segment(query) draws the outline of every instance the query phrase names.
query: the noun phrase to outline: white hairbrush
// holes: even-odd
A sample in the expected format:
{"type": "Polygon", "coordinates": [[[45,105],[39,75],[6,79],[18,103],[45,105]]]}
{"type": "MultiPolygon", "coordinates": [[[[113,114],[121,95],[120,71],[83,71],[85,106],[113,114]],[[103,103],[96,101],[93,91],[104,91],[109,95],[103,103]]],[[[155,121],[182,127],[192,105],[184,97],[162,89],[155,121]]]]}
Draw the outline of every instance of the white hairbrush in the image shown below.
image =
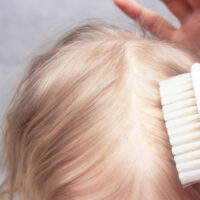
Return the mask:
{"type": "Polygon", "coordinates": [[[166,80],[160,82],[160,94],[161,98],[162,108],[164,115],[165,122],[174,158],[180,181],[183,187],[186,187],[195,183],[200,182],[200,63],[194,63],[191,68],[191,73],[187,73],[175,76],[166,80]]]}

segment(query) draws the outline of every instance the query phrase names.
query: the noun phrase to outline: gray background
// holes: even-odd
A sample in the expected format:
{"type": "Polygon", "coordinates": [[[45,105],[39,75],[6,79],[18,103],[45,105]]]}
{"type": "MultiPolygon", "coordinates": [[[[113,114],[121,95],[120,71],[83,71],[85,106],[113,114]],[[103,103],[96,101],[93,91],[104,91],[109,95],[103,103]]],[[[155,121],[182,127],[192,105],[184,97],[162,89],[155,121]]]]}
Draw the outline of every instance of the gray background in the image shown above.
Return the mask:
{"type": "MultiPolygon", "coordinates": [[[[91,18],[102,19],[107,22],[109,22],[119,26],[127,28],[128,27],[133,28],[133,21],[130,19],[117,8],[111,0],[0,0],[0,95],[0,124],[6,108],[23,74],[25,68],[32,57],[42,50],[43,50],[52,43],[67,30],[81,23],[89,21],[91,18]]],[[[175,17],[171,15],[164,5],[158,0],[140,0],[139,2],[145,6],[157,12],[172,23],[177,26],[178,22],[175,17]]],[[[2,133],[0,128],[0,135],[2,133]]]]}

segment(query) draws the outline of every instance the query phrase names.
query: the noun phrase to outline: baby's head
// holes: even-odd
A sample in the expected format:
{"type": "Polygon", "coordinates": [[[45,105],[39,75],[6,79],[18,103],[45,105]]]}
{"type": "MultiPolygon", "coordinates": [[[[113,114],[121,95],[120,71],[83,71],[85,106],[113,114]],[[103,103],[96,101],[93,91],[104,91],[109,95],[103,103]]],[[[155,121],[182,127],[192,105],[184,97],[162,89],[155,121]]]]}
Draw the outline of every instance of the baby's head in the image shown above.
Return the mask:
{"type": "Polygon", "coordinates": [[[14,190],[18,193],[22,200],[153,200],[196,200],[200,198],[200,183],[183,189],[179,180],[164,123],[159,94],[159,81],[189,71],[191,64],[198,61],[198,57],[194,56],[185,50],[163,41],[137,36],[133,33],[107,24],[88,24],[77,28],[68,33],[50,50],[34,60],[26,72],[7,111],[4,119],[3,138],[5,165],[7,175],[4,185],[9,190],[11,200],[14,190]]]}

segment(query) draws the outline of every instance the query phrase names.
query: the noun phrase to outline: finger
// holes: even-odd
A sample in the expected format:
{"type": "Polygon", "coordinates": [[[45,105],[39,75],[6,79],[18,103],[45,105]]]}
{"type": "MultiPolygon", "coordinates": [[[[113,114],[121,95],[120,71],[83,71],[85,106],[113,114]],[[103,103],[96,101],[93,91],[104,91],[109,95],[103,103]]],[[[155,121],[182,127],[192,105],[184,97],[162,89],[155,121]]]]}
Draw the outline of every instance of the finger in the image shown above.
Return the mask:
{"type": "Polygon", "coordinates": [[[188,3],[194,10],[199,9],[200,9],[200,0],[187,0],[188,3]]]}
{"type": "Polygon", "coordinates": [[[181,22],[183,22],[187,17],[191,15],[192,11],[193,11],[190,5],[184,0],[161,0],[168,8],[179,20],[181,22]]]}
{"type": "Polygon", "coordinates": [[[131,0],[114,0],[115,4],[124,12],[133,19],[146,28],[151,32],[156,35],[164,39],[171,39],[172,36],[176,28],[168,22],[163,18],[156,13],[143,7],[136,2],[131,0]]]}

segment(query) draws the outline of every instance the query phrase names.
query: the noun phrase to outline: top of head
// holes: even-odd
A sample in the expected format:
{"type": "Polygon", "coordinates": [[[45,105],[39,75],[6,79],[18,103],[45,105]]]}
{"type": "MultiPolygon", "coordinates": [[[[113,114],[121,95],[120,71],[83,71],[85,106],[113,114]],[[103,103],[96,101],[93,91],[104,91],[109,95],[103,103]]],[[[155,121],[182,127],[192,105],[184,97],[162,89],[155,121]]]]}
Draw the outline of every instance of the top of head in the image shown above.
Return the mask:
{"type": "Polygon", "coordinates": [[[7,157],[12,158],[7,160],[7,165],[11,174],[19,174],[16,178],[15,186],[19,189],[26,199],[60,200],[66,196],[70,199],[145,199],[162,200],[166,198],[173,200],[181,200],[186,197],[191,200],[191,193],[183,190],[179,181],[172,158],[171,151],[166,132],[162,115],[159,94],[159,81],[169,77],[189,71],[191,64],[196,62],[198,58],[175,46],[159,40],[140,37],[128,31],[109,25],[84,25],[73,30],[67,34],[49,51],[33,61],[23,79],[16,94],[13,104],[7,114],[7,121],[4,130],[6,136],[4,142],[4,148],[7,153],[7,157]],[[13,168],[16,164],[19,168],[13,168]]]}

